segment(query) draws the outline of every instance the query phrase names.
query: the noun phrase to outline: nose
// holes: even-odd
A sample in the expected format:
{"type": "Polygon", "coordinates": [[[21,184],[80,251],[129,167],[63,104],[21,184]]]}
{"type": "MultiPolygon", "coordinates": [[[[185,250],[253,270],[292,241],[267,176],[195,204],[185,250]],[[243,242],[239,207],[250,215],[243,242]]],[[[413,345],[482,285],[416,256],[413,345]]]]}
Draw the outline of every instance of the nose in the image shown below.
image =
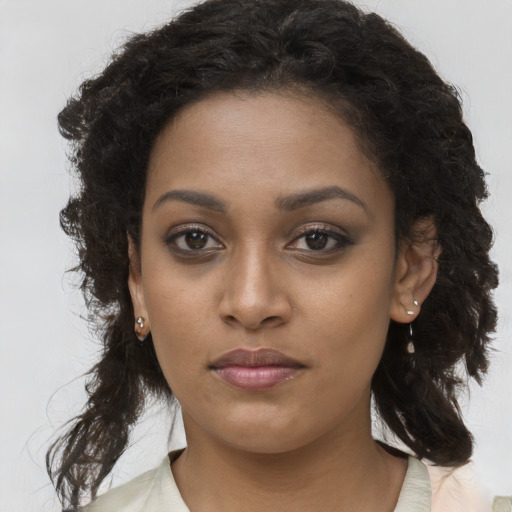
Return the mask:
{"type": "Polygon", "coordinates": [[[263,252],[253,248],[253,250],[246,250],[231,261],[226,275],[219,307],[219,315],[224,322],[234,327],[241,327],[252,331],[270,327],[276,327],[286,323],[291,319],[292,308],[289,298],[285,292],[284,281],[278,277],[279,270],[276,262],[272,262],[272,258],[263,252]]]}

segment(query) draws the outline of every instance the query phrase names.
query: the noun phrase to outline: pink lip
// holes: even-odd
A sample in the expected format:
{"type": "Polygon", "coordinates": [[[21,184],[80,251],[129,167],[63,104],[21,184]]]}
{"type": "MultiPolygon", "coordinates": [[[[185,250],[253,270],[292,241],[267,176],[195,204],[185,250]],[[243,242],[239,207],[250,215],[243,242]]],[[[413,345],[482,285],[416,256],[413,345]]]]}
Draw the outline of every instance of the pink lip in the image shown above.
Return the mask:
{"type": "Polygon", "coordinates": [[[305,367],[301,363],[277,351],[270,349],[261,349],[254,351],[242,349],[238,349],[227,353],[216,360],[210,367],[219,378],[238,388],[250,391],[260,391],[269,389],[294,377],[305,367]]]}

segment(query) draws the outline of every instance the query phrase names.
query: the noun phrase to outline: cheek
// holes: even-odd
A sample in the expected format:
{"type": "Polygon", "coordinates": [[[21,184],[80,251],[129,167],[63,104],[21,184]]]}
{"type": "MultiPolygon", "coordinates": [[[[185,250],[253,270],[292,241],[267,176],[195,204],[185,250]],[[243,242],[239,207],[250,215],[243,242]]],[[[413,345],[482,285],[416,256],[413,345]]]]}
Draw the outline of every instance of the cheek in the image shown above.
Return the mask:
{"type": "Polygon", "coordinates": [[[208,326],[211,326],[210,308],[206,304],[207,298],[200,293],[201,285],[198,290],[189,284],[187,286],[172,276],[162,279],[162,274],[156,275],[146,287],[152,291],[146,298],[154,345],[160,365],[172,389],[176,386],[175,380],[179,379],[180,374],[186,375],[192,365],[187,363],[194,362],[194,366],[202,365],[207,366],[207,347],[201,341],[208,337],[208,326]]]}
{"type": "Polygon", "coordinates": [[[389,322],[389,313],[391,297],[392,269],[391,259],[385,263],[369,258],[367,262],[361,261],[360,265],[351,267],[349,272],[339,272],[330,281],[328,291],[313,294],[308,301],[311,314],[307,315],[303,328],[314,336],[316,345],[315,351],[322,364],[331,369],[325,374],[334,375],[337,369],[345,374],[345,381],[357,381],[364,376],[369,381],[379,361],[384,348],[389,322]]]}

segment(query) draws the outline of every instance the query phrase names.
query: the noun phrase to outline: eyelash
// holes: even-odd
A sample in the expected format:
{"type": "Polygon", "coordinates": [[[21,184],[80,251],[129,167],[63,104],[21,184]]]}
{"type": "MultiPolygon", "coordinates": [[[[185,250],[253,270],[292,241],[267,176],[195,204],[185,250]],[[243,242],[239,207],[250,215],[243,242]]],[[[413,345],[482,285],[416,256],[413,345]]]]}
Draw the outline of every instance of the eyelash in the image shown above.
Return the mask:
{"type": "MultiPolygon", "coordinates": [[[[352,239],[345,234],[327,228],[323,225],[305,226],[286,248],[290,248],[293,250],[315,254],[319,256],[330,254],[354,244],[352,239]],[[328,237],[327,245],[330,239],[335,240],[335,246],[327,249],[305,249],[291,248],[290,245],[295,243],[300,240],[313,235],[319,235],[328,237]]],[[[176,254],[183,257],[195,258],[209,255],[224,248],[223,244],[218,241],[215,247],[203,249],[204,248],[193,249],[192,248],[184,249],[176,246],[177,241],[188,234],[200,234],[206,236],[206,246],[212,240],[217,241],[214,235],[207,229],[199,225],[189,225],[167,235],[164,239],[164,243],[176,254]]]]}
{"type": "MultiPolygon", "coordinates": [[[[209,230],[202,226],[198,225],[189,225],[167,235],[164,239],[164,243],[175,253],[183,257],[196,257],[194,258],[211,254],[219,249],[218,247],[213,249],[184,249],[176,246],[176,241],[188,234],[198,233],[204,235],[207,237],[206,241],[207,245],[210,239],[216,240],[216,239],[209,230]]],[[[223,248],[224,246],[219,242],[217,243],[223,248]]]]}
{"type": "MultiPolygon", "coordinates": [[[[305,252],[315,253],[321,255],[330,254],[354,244],[353,240],[348,236],[340,232],[330,229],[323,225],[315,225],[313,226],[306,226],[300,230],[298,236],[295,237],[292,242],[293,243],[299,240],[304,239],[308,236],[315,235],[327,236],[327,237],[336,241],[335,246],[328,249],[321,249],[315,250],[310,248],[308,249],[304,249],[305,252]]],[[[299,251],[303,249],[295,249],[299,251]]],[[[286,246],[289,247],[290,243],[286,246]]]]}

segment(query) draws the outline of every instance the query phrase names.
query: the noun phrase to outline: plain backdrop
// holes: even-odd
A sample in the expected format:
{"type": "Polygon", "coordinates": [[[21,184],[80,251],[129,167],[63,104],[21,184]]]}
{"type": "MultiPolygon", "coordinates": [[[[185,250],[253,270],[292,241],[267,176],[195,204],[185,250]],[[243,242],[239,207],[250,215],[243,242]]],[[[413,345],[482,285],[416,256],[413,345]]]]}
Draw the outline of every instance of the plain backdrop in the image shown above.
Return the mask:
{"type": "MultiPolygon", "coordinates": [[[[64,143],[57,132],[56,117],[68,97],[85,78],[101,69],[112,50],[132,33],[147,29],[170,18],[172,12],[191,4],[185,0],[0,0],[0,411],[0,512],[40,512],[60,510],[44,468],[44,453],[57,428],[82,408],[84,378],[79,378],[94,362],[99,348],[82,319],[84,308],[70,275],[64,273],[74,262],[73,249],[59,228],[58,215],[74,185],[67,172],[64,143]]],[[[466,119],[474,135],[479,161],[489,174],[488,181],[492,197],[483,207],[496,232],[494,257],[501,267],[501,286],[495,295],[501,314],[491,371],[483,389],[473,386],[469,399],[464,401],[464,413],[476,439],[475,466],[481,481],[491,494],[512,494],[512,329],[511,325],[512,185],[512,0],[367,0],[359,5],[378,12],[395,23],[414,44],[427,54],[443,77],[459,87],[464,99],[466,119]]],[[[114,486],[157,464],[167,451],[168,415],[154,405],[134,433],[133,444],[114,471],[114,486]]],[[[174,440],[175,446],[184,442],[180,428],[174,440]]]]}

